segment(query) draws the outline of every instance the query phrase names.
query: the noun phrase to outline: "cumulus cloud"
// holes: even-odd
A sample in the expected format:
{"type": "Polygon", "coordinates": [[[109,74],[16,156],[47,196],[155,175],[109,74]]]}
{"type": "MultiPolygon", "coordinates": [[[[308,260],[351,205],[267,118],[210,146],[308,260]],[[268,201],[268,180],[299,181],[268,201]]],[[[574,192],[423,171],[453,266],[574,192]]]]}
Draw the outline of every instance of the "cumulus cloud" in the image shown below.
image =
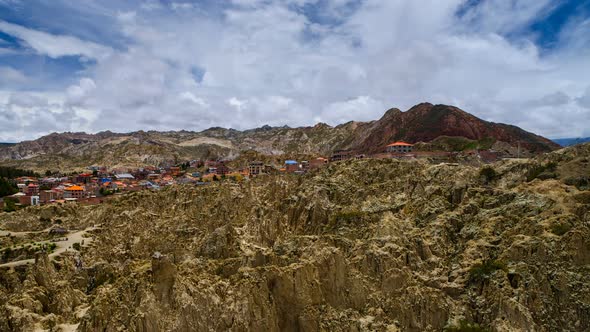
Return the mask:
{"type": "MultiPolygon", "coordinates": [[[[336,124],[348,121],[377,119],[391,106],[406,109],[422,101],[453,104],[487,120],[512,123],[546,136],[588,135],[590,96],[587,84],[590,68],[586,64],[590,49],[587,20],[578,17],[566,25],[554,50],[543,50],[525,27],[555,9],[555,2],[544,0],[485,0],[477,2],[462,0],[393,1],[379,0],[233,0],[229,2],[145,1],[137,6],[107,8],[118,24],[115,28],[127,46],[118,48],[86,41],[68,34],[52,34],[0,21],[0,30],[21,39],[35,51],[53,58],[76,55],[95,59],[79,75],[79,82],[62,91],[49,91],[62,99],[52,107],[74,116],[59,123],[46,119],[57,130],[78,125],[90,131],[155,129],[166,130],[178,129],[201,130],[213,125],[245,129],[263,125],[311,125],[319,121],[336,124]]],[[[0,141],[9,137],[32,138],[42,132],[17,126],[18,130],[4,129],[0,141]]],[[[0,106],[13,114],[16,100],[8,98],[0,106]]],[[[39,101],[31,109],[47,108],[47,102],[39,101]]]]}
{"type": "Polygon", "coordinates": [[[590,85],[585,91],[583,95],[578,98],[576,98],[577,103],[582,107],[588,109],[590,109],[590,85]]]}
{"type": "Polygon", "coordinates": [[[0,85],[7,86],[17,86],[28,81],[28,77],[20,71],[19,71],[11,67],[0,66],[0,85]]]}
{"type": "Polygon", "coordinates": [[[0,137],[1,141],[17,141],[21,140],[31,133],[35,133],[35,135],[45,135],[55,131],[86,131],[91,130],[90,123],[95,119],[83,110],[69,107],[62,102],[59,96],[41,93],[19,92],[0,92],[0,137]]]}
{"type": "Polygon", "coordinates": [[[81,40],[75,37],[64,35],[55,35],[40,31],[26,28],[18,25],[9,23],[4,21],[0,21],[0,31],[18,38],[22,40],[33,49],[41,54],[45,54],[52,58],[56,58],[69,55],[82,56],[94,59],[102,59],[108,56],[112,52],[111,48],[91,42],[81,40]]]}

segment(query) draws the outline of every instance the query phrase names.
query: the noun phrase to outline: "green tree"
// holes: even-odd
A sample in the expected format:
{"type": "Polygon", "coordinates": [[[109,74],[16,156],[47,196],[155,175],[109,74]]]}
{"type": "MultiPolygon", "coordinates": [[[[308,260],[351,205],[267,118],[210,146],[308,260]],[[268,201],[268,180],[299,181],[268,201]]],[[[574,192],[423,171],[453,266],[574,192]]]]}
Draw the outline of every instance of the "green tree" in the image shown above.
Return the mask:
{"type": "Polygon", "coordinates": [[[4,202],[4,211],[7,212],[12,212],[16,210],[16,205],[14,201],[15,200],[9,199],[5,199],[4,202]]]}
{"type": "Polygon", "coordinates": [[[39,177],[39,174],[29,170],[17,169],[18,168],[0,166],[0,177],[11,179],[22,176],[39,177]]]}
{"type": "Polygon", "coordinates": [[[14,193],[18,192],[18,190],[16,186],[10,181],[6,179],[2,178],[0,178],[0,197],[2,197],[14,194],[14,193]]]}
{"type": "Polygon", "coordinates": [[[42,184],[39,188],[39,190],[50,190],[51,188],[50,186],[46,184],[42,184]]]}

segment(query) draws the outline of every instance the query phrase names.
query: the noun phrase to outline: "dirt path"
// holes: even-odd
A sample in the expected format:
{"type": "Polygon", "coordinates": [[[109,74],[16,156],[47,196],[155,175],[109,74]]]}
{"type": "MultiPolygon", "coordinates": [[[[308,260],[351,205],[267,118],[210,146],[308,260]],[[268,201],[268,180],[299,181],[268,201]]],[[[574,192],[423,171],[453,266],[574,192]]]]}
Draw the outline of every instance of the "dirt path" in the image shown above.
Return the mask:
{"type": "Polygon", "coordinates": [[[47,229],[39,231],[34,231],[16,232],[0,230],[0,237],[4,237],[9,235],[12,236],[19,237],[23,237],[30,234],[37,234],[49,232],[49,230],[52,228],[47,228],[47,229]]]}
{"type": "MultiPolygon", "coordinates": [[[[73,233],[67,235],[67,240],[63,241],[54,242],[48,241],[40,241],[36,243],[55,243],[57,246],[55,250],[49,255],[49,259],[55,257],[67,251],[76,251],[70,248],[75,242],[81,243],[83,239],[85,245],[93,241],[93,237],[84,237],[88,232],[97,229],[93,226],[88,228],[84,230],[73,233]]],[[[19,266],[31,263],[34,263],[35,259],[26,259],[24,260],[15,261],[7,263],[1,264],[0,263],[0,267],[10,267],[19,266]]],[[[40,233],[38,232],[20,232],[23,233],[40,233]]]]}

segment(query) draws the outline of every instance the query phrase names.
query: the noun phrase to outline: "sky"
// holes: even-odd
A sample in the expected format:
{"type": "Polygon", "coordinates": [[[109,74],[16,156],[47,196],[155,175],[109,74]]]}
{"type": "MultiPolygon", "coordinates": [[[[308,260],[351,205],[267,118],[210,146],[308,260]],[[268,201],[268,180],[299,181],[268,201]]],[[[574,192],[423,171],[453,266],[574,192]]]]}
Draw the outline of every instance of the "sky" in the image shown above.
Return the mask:
{"type": "Polygon", "coordinates": [[[351,120],[362,121],[379,119],[388,108],[397,107],[404,111],[421,102],[454,105],[485,120],[513,124],[549,138],[590,136],[590,0],[162,0],[0,0],[0,143],[34,139],[52,132],[81,132],[155,130],[201,130],[215,126],[240,129],[268,126],[309,126],[322,121],[334,126],[351,120]]]}

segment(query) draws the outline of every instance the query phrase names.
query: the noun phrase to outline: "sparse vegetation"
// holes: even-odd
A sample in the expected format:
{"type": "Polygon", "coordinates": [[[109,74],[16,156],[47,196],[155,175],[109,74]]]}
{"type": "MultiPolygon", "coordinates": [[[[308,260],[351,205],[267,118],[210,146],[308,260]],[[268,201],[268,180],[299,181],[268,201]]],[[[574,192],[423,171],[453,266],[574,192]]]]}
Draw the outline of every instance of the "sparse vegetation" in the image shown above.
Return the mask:
{"type": "Polygon", "coordinates": [[[111,190],[107,189],[103,187],[101,187],[99,191],[99,193],[103,196],[107,196],[112,195],[115,193],[111,190]]]}
{"type": "Polygon", "coordinates": [[[356,222],[360,221],[365,214],[364,212],[355,210],[350,210],[348,211],[341,211],[333,215],[333,221],[337,223],[341,223],[342,222],[347,223],[356,222]]]}
{"type": "Polygon", "coordinates": [[[578,190],[589,190],[590,188],[590,177],[586,176],[579,176],[577,177],[569,177],[564,180],[565,185],[575,186],[578,190]]]}
{"type": "Polygon", "coordinates": [[[477,264],[472,267],[469,272],[469,280],[472,282],[481,282],[488,279],[495,272],[499,270],[506,270],[507,268],[505,263],[501,261],[497,260],[493,260],[489,259],[491,260],[486,260],[482,263],[477,264]]]}
{"type": "Polygon", "coordinates": [[[590,192],[584,192],[574,195],[574,199],[579,203],[584,204],[590,204],[590,192]]]}
{"type": "Polygon", "coordinates": [[[479,324],[462,320],[463,321],[460,321],[458,325],[449,325],[444,327],[443,330],[445,332],[486,332],[490,331],[490,330],[479,325],[479,324]]]}
{"type": "Polygon", "coordinates": [[[527,182],[533,181],[535,179],[545,180],[547,179],[556,178],[557,176],[555,172],[558,165],[554,162],[549,162],[545,164],[536,165],[531,168],[527,171],[526,176],[527,182]]]}
{"type": "Polygon", "coordinates": [[[486,166],[481,169],[479,174],[486,184],[488,184],[494,181],[498,176],[497,172],[493,168],[489,166],[486,166]]]}
{"type": "Polygon", "coordinates": [[[551,232],[556,235],[561,236],[568,232],[570,229],[571,231],[572,226],[566,223],[556,223],[551,226],[551,232]]]}
{"type": "Polygon", "coordinates": [[[4,212],[11,212],[16,211],[16,204],[14,200],[13,199],[5,198],[4,201],[4,212]]]}
{"type": "Polygon", "coordinates": [[[48,246],[48,250],[49,252],[53,252],[57,247],[57,244],[55,243],[50,243],[48,246]]]}

